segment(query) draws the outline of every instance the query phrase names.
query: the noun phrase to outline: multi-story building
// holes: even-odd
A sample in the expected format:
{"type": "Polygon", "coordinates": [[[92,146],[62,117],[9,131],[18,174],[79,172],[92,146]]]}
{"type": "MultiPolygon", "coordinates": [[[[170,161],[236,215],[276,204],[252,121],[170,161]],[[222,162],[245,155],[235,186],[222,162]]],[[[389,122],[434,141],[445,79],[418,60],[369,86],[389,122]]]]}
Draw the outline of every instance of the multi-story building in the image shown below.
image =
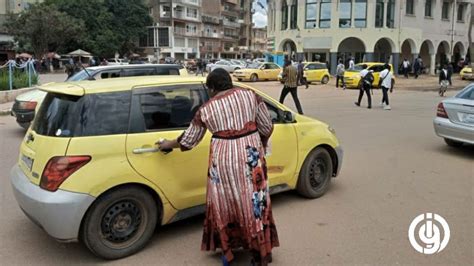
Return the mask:
{"type": "Polygon", "coordinates": [[[148,35],[140,41],[140,46],[145,49],[145,53],[159,57],[172,57],[178,59],[205,58],[233,58],[244,57],[249,51],[252,25],[251,0],[148,0],[148,5],[155,24],[149,27],[148,35]]]}
{"type": "Polygon", "coordinates": [[[472,0],[339,0],[335,1],[327,0],[268,0],[268,34],[274,52],[282,52],[291,58],[304,58],[311,60],[329,61],[333,74],[339,58],[347,62],[349,57],[354,57],[356,62],[367,61],[374,61],[391,62],[397,69],[401,60],[405,58],[412,62],[414,58],[420,56],[430,73],[434,73],[435,67],[448,61],[456,61],[466,56],[468,47],[468,30],[472,0]]]}
{"type": "Polygon", "coordinates": [[[263,57],[266,52],[267,54],[267,29],[266,27],[264,28],[253,28],[252,30],[251,45],[250,49],[253,53],[253,57],[256,58],[263,57]]]}
{"type": "Polygon", "coordinates": [[[3,62],[14,57],[13,44],[13,37],[7,34],[3,26],[7,18],[7,15],[11,13],[19,13],[25,9],[29,7],[30,4],[42,2],[42,0],[0,0],[0,62],[3,62]]]}

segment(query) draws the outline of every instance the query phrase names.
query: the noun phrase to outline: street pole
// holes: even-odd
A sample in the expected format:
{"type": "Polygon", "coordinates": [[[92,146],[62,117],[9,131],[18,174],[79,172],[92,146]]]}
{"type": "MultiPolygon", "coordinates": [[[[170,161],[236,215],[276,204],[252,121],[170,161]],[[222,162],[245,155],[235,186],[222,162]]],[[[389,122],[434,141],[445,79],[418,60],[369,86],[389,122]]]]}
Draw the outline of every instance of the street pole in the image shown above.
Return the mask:
{"type": "Polygon", "coordinates": [[[454,0],[454,4],[452,10],[452,20],[451,37],[451,45],[450,47],[451,61],[453,61],[454,49],[454,43],[455,25],[456,19],[455,14],[456,10],[457,0],[454,0]]]}

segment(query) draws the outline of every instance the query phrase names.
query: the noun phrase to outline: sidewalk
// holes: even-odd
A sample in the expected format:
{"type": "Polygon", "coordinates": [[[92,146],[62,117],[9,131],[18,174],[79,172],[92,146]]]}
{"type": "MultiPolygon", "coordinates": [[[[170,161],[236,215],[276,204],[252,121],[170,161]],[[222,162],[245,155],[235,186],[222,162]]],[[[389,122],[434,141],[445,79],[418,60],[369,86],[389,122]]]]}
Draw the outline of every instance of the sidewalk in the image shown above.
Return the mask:
{"type": "MultiPolygon", "coordinates": [[[[397,75],[396,78],[394,90],[404,90],[427,91],[437,91],[439,88],[439,80],[438,76],[432,75],[421,75],[416,80],[414,76],[409,76],[408,80],[402,75],[397,75]]],[[[467,85],[473,81],[461,80],[459,74],[454,74],[452,77],[452,86],[449,87],[450,90],[458,90],[463,88],[467,85]]]]}
{"type": "Polygon", "coordinates": [[[13,105],[13,102],[7,102],[9,103],[0,104],[0,116],[9,115],[10,115],[10,112],[13,105]]]}

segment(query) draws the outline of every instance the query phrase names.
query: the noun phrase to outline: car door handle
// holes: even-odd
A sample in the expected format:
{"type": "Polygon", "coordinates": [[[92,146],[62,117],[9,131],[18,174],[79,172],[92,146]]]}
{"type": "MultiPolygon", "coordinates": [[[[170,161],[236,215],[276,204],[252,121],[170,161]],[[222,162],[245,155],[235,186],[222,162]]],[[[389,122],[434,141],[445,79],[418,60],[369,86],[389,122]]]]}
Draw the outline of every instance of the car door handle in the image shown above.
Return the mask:
{"type": "Polygon", "coordinates": [[[158,152],[161,150],[157,147],[153,147],[151,148],[137,148],[133,150],[133,153],[136,154],[153,153],[158,152]]]}

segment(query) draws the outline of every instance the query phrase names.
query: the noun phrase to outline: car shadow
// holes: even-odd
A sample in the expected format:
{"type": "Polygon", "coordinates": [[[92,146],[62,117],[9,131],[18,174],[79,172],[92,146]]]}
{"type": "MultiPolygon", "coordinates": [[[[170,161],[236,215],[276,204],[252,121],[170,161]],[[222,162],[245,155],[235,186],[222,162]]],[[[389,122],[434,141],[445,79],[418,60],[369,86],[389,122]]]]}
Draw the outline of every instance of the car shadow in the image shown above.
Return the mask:
{"type": "Polygon", "coordinates": [[[466,144],[460,147],[453,147],[446,145],[441,145],[435,147],[435,150],[444,154],[458,157],[463,158],[474,158],[474,145],[470,145],[466,144]]]}

